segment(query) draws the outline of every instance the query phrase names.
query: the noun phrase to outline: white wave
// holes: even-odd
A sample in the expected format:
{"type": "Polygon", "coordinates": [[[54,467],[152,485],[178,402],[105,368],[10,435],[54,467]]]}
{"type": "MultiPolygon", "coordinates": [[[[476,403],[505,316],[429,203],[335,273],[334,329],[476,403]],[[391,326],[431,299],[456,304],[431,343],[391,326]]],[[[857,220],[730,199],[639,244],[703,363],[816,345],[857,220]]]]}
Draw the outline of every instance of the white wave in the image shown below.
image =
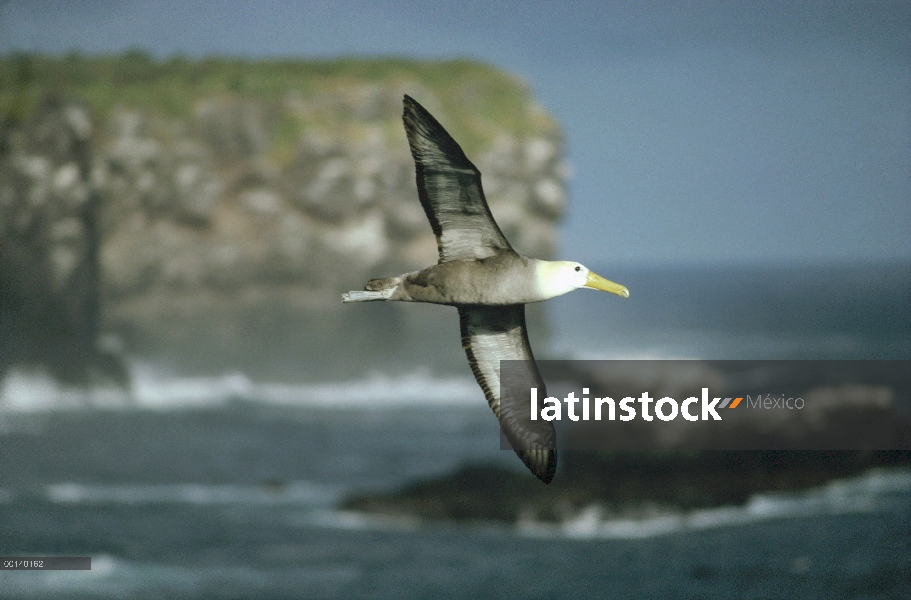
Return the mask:
{"type": "Polygon", "coordinates": [[[482,392],[474,380],[467,377],[436,378],[424,370],[407,375],[392,377],[377,373],[361,380],[300,385],[268,384],[259,387],[257,394],[266,402],[285,404],[305,404],[311,406],[334,407],[366,407],[377,408],[416,405],[474,404],[483,400],[482,392]]]}
{"type": "Polygon", "coordinates": [[[336,501],[340,492],[334,488],[309,482],[291,482],[279,485],[266,484],[255,486],[196,484],[132,485],[96,485],[73,483],[61,483],[44,486],[45,497],[52,502],[63,504],[123,504],[132,505],[155,504],[232,505],[282,505],[327,506],[336,501]]]}
{"type": "Polygon", "coordinates": [[[327,510],[316,510],[305,514],[297,515],[291,524],[298,526],[312,526],[355,531],[374,531],[381,530],[404,531],[415,531],[420,528],[421,520],[415,517],[403,516],[370,515],[351,511],[327,510]]]}
{"type": "Polygon", "coordinates": [[[529,520],[518,522],[516,529],[520,535],[531,537],[583,539],[632,539],[647,538],[694,530],[743,525],[777,519],[870,512],[885,510],[908,502],[911,491],[911,470],[873,470],[863,476],[831,482],[821,487],[801,492],[756,494],[743,506],[729,506],[683,513],[668,513],[641,519],[609,518],[600,506],[594,505],[585,508],[572,518],[558,524],[541,523],[529,520]]]}
{"type": "Polygon", "coordinates": [[[132,364],[131,369],[131,389],[126,391],[111,387],[78,388],[63,386],[41,371],[28,372],[13,370],[0,385],[0,411],[32,411],[87,408],[138,408],[171,409],[193,407],[220,406],[239,399],[246,401],[278,405],[335,408],[379,408],[422,405],[473,404],[483,400],[482,393],[471,377],[436,377],[426,370],[393,377],[376,372],[357,380],[298,384],[252,382],[244,373],[228,373],[220,376],[192,377],[176,376],[144,364],[132,364]]]}

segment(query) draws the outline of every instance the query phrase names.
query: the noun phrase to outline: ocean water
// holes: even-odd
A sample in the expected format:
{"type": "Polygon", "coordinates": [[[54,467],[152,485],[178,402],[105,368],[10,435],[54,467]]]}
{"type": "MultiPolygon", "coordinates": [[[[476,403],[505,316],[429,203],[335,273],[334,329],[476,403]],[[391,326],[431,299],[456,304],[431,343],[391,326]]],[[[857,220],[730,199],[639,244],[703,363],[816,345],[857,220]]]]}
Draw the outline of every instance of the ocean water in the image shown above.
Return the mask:
{"type": "MultiPolygon", "coordinates": [[[[177,378],[144,363],[134,363],[132,394],[111,389],[67,390],[36,373],[13,373],[0,388],[0,555],[89,555],[92,571],[0,572],[0,598],[895,598],[911,598],[911,470],[876,471],[800,493],[755,495],[747,504],[689,513],[665,513],[643,520],[610,520],[591,506],[556,526],[537,523],[455,525],[371,518],[338,510],[340,500],[353,492],[392,489],[415,479],[438,476],[465,464],[492,463],[523,471],[513,453],[499,450],[498,427],[470,374],[440,377],[417,364],[404,365],[400,373],[363,373],[354,367],[348,380],[304,383],[253,382],[241,372],[177,378]]],[[[596,271],[631,287],[630,301],[581,291],[554,302],[551,335],[531,332],[537,354],[550,357],[747,358],[909,358],[911,284],[907,265],[834,269],[656,269],[624,272],[596,271]]]]}
{"type": "Polygon", "coordinates": [[[874,263],[853,265],[668,267],[637,268],[598,266],[595,271],[630,288],[630,299],[623,300],[585,289],[547,302],[553,326],[549,351],[553,358],[760,359],[911,359],[911,263],[874,263]]]}

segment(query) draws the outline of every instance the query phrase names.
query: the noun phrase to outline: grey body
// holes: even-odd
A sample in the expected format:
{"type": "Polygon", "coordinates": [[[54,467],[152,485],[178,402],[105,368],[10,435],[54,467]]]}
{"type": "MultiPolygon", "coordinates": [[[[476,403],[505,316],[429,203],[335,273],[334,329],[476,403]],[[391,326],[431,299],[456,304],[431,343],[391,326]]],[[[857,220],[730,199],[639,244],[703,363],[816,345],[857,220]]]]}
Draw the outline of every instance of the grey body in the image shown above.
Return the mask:
{"type": "Polygon", "coordinates": [[[546,299],[527,283],[534,281],[535,269],[534,260],[514,253],[502,253],[481,260],[445,262],[420,271],[405,274],[395,279],[396,289],[388,300],[423,302],[458,306],[467,305],[504,306],[542,301],[546,299]]]}
{"type": "Polygon", "coordinates": [[[405,96],[404,124],[415,163],[419,197],[438,243],[439,263],[426,269],[390,278],[370,280],[363,291],[352,291],[343,296],[343,302],[384,301],[424,302],[456,306],[459,313],[461,338],[471,369],[504,433],[517,454],[534,474],[547,484],[553,479],[557,461],[555,432],[549,421],[530,421],[528,405],[503,406],[500,397],[500,360],[523,360],[527,366],[524,378],[528,387],[537,387],[544,398],[546,392],[528,341],[523,304],[547,299],[534,285],[537,260],[524,257],[514,251],[492,217],[481,187],[481,174],[436,119],[410,97],[405,96]]]}

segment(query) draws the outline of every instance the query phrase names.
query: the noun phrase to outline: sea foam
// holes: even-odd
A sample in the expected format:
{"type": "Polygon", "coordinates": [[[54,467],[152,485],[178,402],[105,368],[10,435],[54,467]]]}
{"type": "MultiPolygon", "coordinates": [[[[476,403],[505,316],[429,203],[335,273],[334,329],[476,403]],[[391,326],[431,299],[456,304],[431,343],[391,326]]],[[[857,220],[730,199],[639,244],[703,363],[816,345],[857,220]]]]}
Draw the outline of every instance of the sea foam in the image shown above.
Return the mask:
{"type": "Polygon", "coordinates": [[[378,409],[417,405],[457,405],[484,402],[483,395],[472,377],[437,377],[425,369],[395,376],[377,373],[346,381],[302,383],[255,382],[242,373],[236,372],[215,376],[178,376],[145,364],[131,364],[131,389],[123,390],[112,386],[76,387],[62,385],[42,371],[12,370],[0,385],[0,410],[27,412],[49,410],[91,408],[119,408],[168,409],[215,407],[238,401],[277,405],[331,408],[365,408],[378,409]]]}
{"type": "Polygon", "coordinates": [[[745,525],[779,519],[875,512],[892,509],[907,502],[911,489],[911,470],[880,470],[876,469],[858,477],[833,481],[821,487],[803,491],[755,494],[743,506],[728,506],[694,511],[687,513],[656,510],[654,515],[646,518],[620,518],[607,515],[599,505],[588,506],[569,519],[557,524],[520,520],[516,528],[519,535],[540,538],[599,539],[641,539],[687,531],[745,525]]]}

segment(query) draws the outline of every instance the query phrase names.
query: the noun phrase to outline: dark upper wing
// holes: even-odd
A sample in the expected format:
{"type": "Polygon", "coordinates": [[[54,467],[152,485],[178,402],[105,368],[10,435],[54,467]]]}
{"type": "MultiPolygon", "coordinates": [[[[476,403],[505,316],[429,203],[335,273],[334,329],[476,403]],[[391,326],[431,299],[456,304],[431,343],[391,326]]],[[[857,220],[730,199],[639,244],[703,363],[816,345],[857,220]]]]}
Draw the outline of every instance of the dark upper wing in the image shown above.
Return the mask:
{"type": "Polygon", "coordinates": [[[482,190],[480,172],[467,158],[458,144],[427,110],[406,94],[404,98],[403,121],[416,167],[416,178],[420,200],[438,241],[439,263],[451,261],[483,259],[503,251],[513,250],[493,219],[482,190]]]}
{"type": "Polygon", "coordinates": [[[462,342],[472,370],[513,449],[533,473],[546,483],[552,481],[556,468],[556,437],[552,423],[542,420],[530,421],[529,389],[537,386],[539,402],[546,396],[545,386],[533,358],[526,331],[523,304],[503,306],[459,306],[462,342]],[[524,361],[520,363],[510,363],[508,381],[501,381],[501,360],[524,361]],[[506,393],[501,401],[501,382],[507,389],[514,387],[519,393],[506,393]]]}

